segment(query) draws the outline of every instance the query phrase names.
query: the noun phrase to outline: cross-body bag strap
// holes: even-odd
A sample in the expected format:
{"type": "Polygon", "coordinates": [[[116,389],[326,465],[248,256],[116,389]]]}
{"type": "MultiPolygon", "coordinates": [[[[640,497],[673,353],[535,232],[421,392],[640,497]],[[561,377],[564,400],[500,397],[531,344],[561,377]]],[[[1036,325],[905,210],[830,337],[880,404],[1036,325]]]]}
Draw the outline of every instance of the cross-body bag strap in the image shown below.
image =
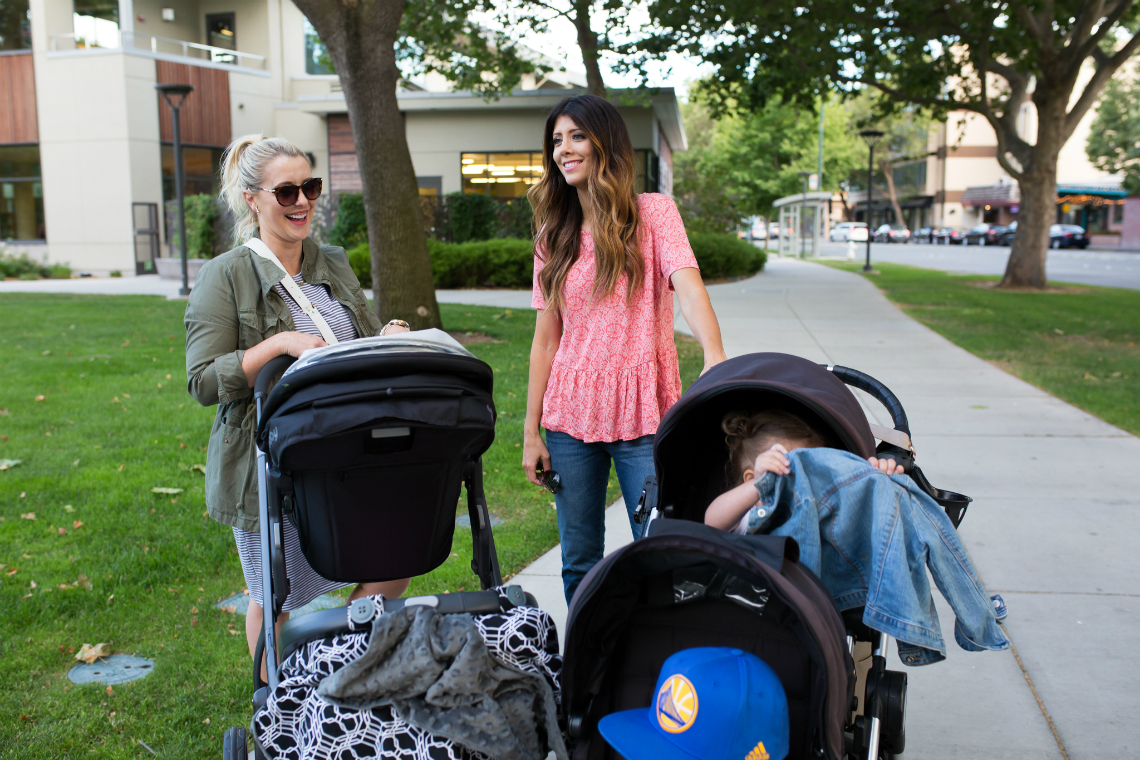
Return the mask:
{"type": "Polygon", "coordinates": [[[335,345],[339,342],[323,316],[303,293],[301,289],[288,273],[275,255],[263,241],[255,237],[246,241],[245,245],[258,255],[272,262],[280,269],[284,275],[280,282],[289,294],[318,328],[323,338],[328,345],[335,345]]]}

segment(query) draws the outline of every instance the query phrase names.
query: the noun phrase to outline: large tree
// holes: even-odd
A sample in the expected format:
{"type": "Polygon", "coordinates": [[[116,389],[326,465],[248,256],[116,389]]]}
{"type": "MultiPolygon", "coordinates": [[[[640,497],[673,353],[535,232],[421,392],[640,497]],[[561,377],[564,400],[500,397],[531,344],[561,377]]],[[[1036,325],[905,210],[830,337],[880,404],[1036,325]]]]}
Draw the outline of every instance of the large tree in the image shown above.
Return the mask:
{"type": "MultiPolygon", "coordinates": [[[[770,103],[751,112],[730,112],[714,118],[704,96],[706,82],[693,87],[689,102],[681,106],[690,143],[687,150],[674,156],[674,191],[687,224],[692,229],[724,232],[750,216],[770,216],[774,200],[802,191],[801,171],[816,172],[819,142],[818,110],[791,103],[770,103]]],[[[836,190],[861,163],[865,153],[851,129],[851,113],[832,104],[825,109],[824,168],[821,189],[836,190]]]]}
{"type": "Polygon", "coordinates": [[[376,310],[381,319],[404,318],[416,329],[441,326],[416,179],[405,135],[405,124],[396,99],[401,63],[422,70],[435,70],[449,77],[458,88],[477,91],[489,97],[511,90],[534,65],[520,58],[513,43],[503,35],[493,35],[469,22],[470,14],[486,8],[482,0],[294,0],[317,32],[340,79],[353,132],[360,171],[372,261],[372,283],[376,310]]]}
{"type": "Polygon", "coordinates": [[[1140,84],[1134,76],[1116,78],[1107,86],[1099,104],[1086,146],[1086,153],[1095,166],[1104,171],[1124,174],[1123,187],[1133,195],[1140,195],[1140,84]]]}
{"type": "Polygon", "coordinates": [[[1019,228],[1001,285],[1044,288],[1049,224],[1054,220],[1058,154],[1114,73],[1140,48],[1140,35],[1129,30],[1137,14],[1137,0],[887,0],[856,5],[845,0],[650,0],[650,12],[659,32],[636,46],[643,56],[656,57],[672,49],[697,54],[716,67],[712,82],[720,85],[721,102],[763,103],[773,97],[810,103],[829,87],[851,95],[867,87],[881,94],[878,112],[886,114],[906,103],[928,107],[938,118],[955,109],[975,112],[984,117],[996,133],[999,164],[1022,186],[1019,228]],[[1022,108],[1029,102],[1036,111],[1036,135],[1023,130],[1022,108]]]}

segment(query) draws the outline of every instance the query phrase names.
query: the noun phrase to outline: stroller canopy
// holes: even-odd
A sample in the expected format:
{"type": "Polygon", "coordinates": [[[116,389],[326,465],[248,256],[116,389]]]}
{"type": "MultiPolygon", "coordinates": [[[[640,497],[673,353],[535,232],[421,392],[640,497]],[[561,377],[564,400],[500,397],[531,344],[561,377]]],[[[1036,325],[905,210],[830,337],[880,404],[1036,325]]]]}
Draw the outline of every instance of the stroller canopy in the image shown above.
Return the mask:
{"type": "Polygon", "coordinates": [[[865,458],[875,455],[875,441],[863,410],[848,386],[825,368],[803,358],[781,353],[758,353],[737,357],[718,364],[693,383],[681,399],[664,415],[653,444],[658,493],[657,503],[668,516],[702,521],[705,507],[718,495],[734,484],[735,474],[726,473],[727,451],[721,423],[727,412],[779,409],[798,415],[826,436],[830,447],[844,449],[865,458]]]}

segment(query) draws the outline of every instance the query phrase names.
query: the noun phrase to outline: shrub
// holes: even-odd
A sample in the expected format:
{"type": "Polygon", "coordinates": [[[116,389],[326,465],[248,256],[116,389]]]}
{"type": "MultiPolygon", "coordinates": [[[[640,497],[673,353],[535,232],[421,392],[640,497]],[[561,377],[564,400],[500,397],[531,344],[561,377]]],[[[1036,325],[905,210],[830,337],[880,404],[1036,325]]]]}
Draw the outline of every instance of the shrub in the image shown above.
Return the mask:
{"type": "MultiPolygon", "coordinates": [[[[440,288],[500,287],[507,288],[527,288],[531,286],[533,274],[533,249],[531,241],[511,238],[500,238],[459,244],[428,240],[429,251],[431,256],[434,286],[440,288]]],[[[368,244],[362,244],[348,252],[350,264],[363,287],[371,287],[371,260],[368,244]]]]}
{"type": "Polygon", "coordinates": [[[336,219],[327,235],[329,245],[338,246],[348,251],[362,244],[367,244],[368,238],[367,224],[362,195],[358,193],[343,193],[338,196],[336,207],[336,219]]]}
{"type": "Polygon", "coordinates": [[[469,194],[458,192],[447,195],[446,199],[449,215],[450,238],[452,243],[462,243],[470,241],[492,239],[499,228],[499,202],[489,196],[478,194],[469,194]]]}
{"type": "Polygon", "coordinates": [[[72,271],[68,265],[59,263],[53,264],[35,262],[24,253],[18,256],[0,251],[0,279],[9,278],[18,278],[22,280],[34,280],[43,278],[58,279],[69,279],[72,271]]]}
{"type": "Polygon", "coordinates": [[[763,250],[733,235],[699,232],[690,232],[688,236],[704,279],[749,276],[764,268],[767,256],[763,250]]]}
{"type": "MultiPolygon", "coordinates": [[[[213,258],[218,237],[217,232],[217,224],[219,217],[218,201],[214,196],[202,193],[184,197],[185,220],[187,229],[187,257],[193,259],[208,259],[213,258]]],[[[180,255],[181,243],[178,227],[177,202],[174,201],[171,229],[172,255],[180,255]]]]}

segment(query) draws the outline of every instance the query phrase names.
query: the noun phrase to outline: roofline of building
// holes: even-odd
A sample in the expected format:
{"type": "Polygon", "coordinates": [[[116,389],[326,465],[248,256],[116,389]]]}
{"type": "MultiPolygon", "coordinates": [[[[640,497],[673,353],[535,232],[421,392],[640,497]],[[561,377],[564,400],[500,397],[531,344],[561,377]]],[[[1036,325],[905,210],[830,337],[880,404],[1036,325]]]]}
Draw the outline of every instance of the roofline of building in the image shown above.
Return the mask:
{"type": "MultiPolygon", "coordinates": [[[[397,93],[397,100],[401,111],[429,111],[507,109],[550,109],[564,98],[586,93],[585,89],[571,88],[554,90],[545,89],[531,90],[519,90],[495,100],[488,100],[478,93],[467,91],[432,92],[424,91],[397,93]]],[[[670,87],[641,90],[612,90],[609,99],[615,106],[634,106],[647,97],[660,123],[667,142],[673,151],[687,150],[687,140],[675,91],[670,87]]],[[[277,103],[278,110],[297,108],[304,112],[326,115],[346,112],[346,102],[343,93],[299,95],[295,103],[277,103]]]]}

